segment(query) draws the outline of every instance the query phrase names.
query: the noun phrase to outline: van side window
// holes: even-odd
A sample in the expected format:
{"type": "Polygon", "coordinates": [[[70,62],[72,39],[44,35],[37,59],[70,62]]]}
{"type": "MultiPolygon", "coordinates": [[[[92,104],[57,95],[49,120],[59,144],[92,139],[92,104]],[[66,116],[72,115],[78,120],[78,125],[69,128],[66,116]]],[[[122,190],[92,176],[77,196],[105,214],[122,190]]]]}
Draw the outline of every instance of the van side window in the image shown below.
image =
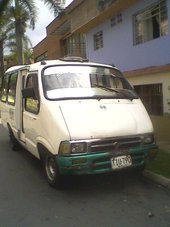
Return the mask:
{"type": "Polygon", "coordinates": [[[33,97],[29,98],[26,98],[25,103],[25,110],[32,113],[37,114],[38,114],[39,110],[39,105],[38,90],[38,79],[36,74],[31,74],[29,75],[28,75],[26,84],[26,88],[34,88],[34,90],[36,97],[32,98],[33,97]]]}
{"type": "Polygon", "coordinates": [[[7,97],[8,103],[8,104],[15,105],[16,88],[17,78],[17,73],[13,73],[13,75],[12,73],[9,79],[8,94],[8,99],[7,97]]]}
{"type": "Polygon", "coordinates": [[[9,75],[7,74],[6,74],[3,79],[2,86],[2,93],[1,100],[2,102],[6,102],[7,98],[8,84],[9,75]]]}

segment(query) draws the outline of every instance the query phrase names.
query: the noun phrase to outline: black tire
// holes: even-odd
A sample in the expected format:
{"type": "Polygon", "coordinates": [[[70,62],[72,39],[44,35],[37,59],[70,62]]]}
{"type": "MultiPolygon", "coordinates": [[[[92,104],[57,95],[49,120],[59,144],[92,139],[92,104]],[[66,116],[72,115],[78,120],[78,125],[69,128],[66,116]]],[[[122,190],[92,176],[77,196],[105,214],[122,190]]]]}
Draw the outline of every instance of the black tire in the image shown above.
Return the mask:
{"type": "Polygon", "coordinates": [[[21,146],[17,140],[14,136],[11,128],[9,127],[11,126],[8,126],[9,132],[10,143],[12,144],[12,148],[15,152],[16,151],[20,150],[21,146]]]}
{"type": "Polygon", "coordinates": [[[51,186],[57,188],[62,188],[63,186],[63,178],[59,172],[59,170],[57,165],[55,156],[48,153],[47,153],[45,157],[44,164],[44,168],[47,180],[50,185],[51,186]]]}

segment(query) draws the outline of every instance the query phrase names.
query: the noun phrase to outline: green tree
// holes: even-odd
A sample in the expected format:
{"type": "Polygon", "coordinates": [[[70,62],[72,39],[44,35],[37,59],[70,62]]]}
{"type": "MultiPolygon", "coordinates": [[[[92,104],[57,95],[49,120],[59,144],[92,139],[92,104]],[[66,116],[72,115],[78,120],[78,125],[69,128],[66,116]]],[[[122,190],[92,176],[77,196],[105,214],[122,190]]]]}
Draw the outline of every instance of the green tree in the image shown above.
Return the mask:
{"type": "MultiPolygon", "coordinates": [[[[11,12],[15,20],[15,25],[16,41],[18,57],[18,60],[19,64],[24,64],[24,35],[28,26],[28,21],[29,23],[30,28],[34,29],[35,27],[36,18],[37,12],[34,0],[14,0],[15,4],[11,7],[11,12]]],[[[46,4],[49,5],[54,11],[54,12],[56,15],[57,16],[61,11],[63,7],[62,4],[59,4],[58,1],[54,0],[43,0],[45,5],[46,4]]]]}
{"type": "MultiPolygon", "coordinates": [[[[11,5],[8,6],[2,13],[0,16],[0,77],[2,77],[6,68],[4,65],[4,49],[6,46],[10,50],[11,54],[9,54],[9,58],[8,61],[5,61],[8,63],[7,67],[12,66],[10,65],[20,64],[18,58],[18,51],[16,39],[16,30],[15,21],[13,17],[11,15],[11,5]]],[[[32,62],[32,58],[31,53],[30,56],[30,61],[28,58],[28,53],[30,53],[32,48],[32,44],[29,38],[24,34],[22,38],[22,55],[24,59],[25,57],[25,63],[30,63],[32,62]]]]}
{"type": "Polygon", "coordinates": [[[8,24],[10,20],[9,17],[10,19],[10,11],[8,7],[7,7],[4,13],[4,11],[3,11],[0,16],[0,76],[2,76],[4,72],[4,50],[5,42],[7,38],[8,33],[14,28],[10,28],[12,27],[8,24]]]}
{"type": "Polygon", "coordinates": [[[35,27],[36,15],[37,13],[34,1],[32,0],[15,0],[14,4],[15,5],[11,6],[11,15],[13,16],[14,20],[15,28],[16,42],[18,59],[18,63],[20,64],[24,64],[24,35],[28,26],[28,21],[29,23],[30,28],[34,29],[35,27]]]}
{"type": "Polygon", "coordinates": [[[4,51],[3,53],[4,49],[4,44],[6,36],[6,35],[2,28],[2,21],[0,21],[0,76],[2,76],[4,72],[4,51]]]}
{"type": "MultiPolygon", "coordinates": [[[[29,25],[33,30],[35,28],[35,24],[36,20],[37,10],[35,6],[35,1],[33,0],[9,0],[4,12],[3,10],[3,16],[0,16],[0,21],[3,21],[8,24],[8,31],[3,31],[4,35],[1,34],[1,24],[0,27],[0,42],[3,41],[0,44],[0,49],[3,50],[3,46],[1,47],[2,44],[4,45],[5,40],[7,39],[9,40],[8,45],[10,45],[10,50],[12,48],[17,48],[17,52],[18,64],[23,64],[25,63],[24,56],[24,43],[28,42],[24,42],[26,29],[29,25]],[[8,8],[10,8],[10,16],[8,13],[8,17],[5,16],[8,8]],[[11,35],[15,34],[15,39],[11,39],[11,35]],[[11,32],[12,28],[13,30],[11,34],[11,32]]],[[[60,13],[63,8],[63,4],[59,4],[57,0],[43,0],[45,5],[46,4],[52,8],[56,14],[57,15],[60,13]]],[[[0,55],[0,59],[3,55],[3,52],[1,51],[0,55]]],[[[1,59],[0,60],[2,63],[4,59],[1,59]]],[[[5,23],[3,27],[7,26],[5,25],[5,23]]],[[[2,68],[4,68],[3,65],[2,68]]]]}
{"type": "Polygon", "coordinates": [[[52,9],[54,13],[55,18],[56,17],[63,11],[65,4],[65,0],[60,0],[62,1],[56,0],[44,0],[44,4],[48,5],[50,9],[52,9]]]}
{"type": "MultiPolygon", "coordinates": [[[[8,59],[7,63],[8,67],[15,64],[15,65],[20,63],[19,62],[17,57],[17,53],[16,36],[14,31],[8,34],[8,41],[6,42],[6,46],[10,51],[11,54],[8,55],[8,59]]],[[[24,64],[29,64],[33,62],[33,53],[31,39],[30,41],[29,37],[24,34],[23,39],[23,48],[24,60],[24,64]]]]}
{"type": "MultiPolygon", "coordinates": [[[[16,39],[15,31],[13,29],[13,31],[11,30],[10,34],[9,32],[7,38],[9,39],[6,41],[6,45],[4,46],[8,47],[11,52],[17,52],[17,48],[16,39]]],[[[31,48],[32,50],[32,43],[28,36],[24,34],[23,37],[23,48],[24,52],[29,49],[31,48]]]]}

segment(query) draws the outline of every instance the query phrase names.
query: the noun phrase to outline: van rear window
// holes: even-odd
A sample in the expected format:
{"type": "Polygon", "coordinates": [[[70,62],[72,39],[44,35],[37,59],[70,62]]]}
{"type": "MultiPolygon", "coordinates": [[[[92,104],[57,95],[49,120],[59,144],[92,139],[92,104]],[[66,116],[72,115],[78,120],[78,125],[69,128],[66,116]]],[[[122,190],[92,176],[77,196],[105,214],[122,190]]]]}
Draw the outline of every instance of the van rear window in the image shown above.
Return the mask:
{"type": "Polygon", "coordinates": [[[10,75],[6,74],[3,79],[2,86],[2,93],[1,100],[2,102],[6,102],[7,100],[7,96],[8,84],[9,76],[10,75]]]}
{"type": "Polygon", "coordinates": [[[17,73],[13,73],[13,75],[12,73],[9,79],[8,93],[8,97],[7,100],[8,98],[8,103],[12,105],[15,105],[16,88],[17,78],[17,73]]]}

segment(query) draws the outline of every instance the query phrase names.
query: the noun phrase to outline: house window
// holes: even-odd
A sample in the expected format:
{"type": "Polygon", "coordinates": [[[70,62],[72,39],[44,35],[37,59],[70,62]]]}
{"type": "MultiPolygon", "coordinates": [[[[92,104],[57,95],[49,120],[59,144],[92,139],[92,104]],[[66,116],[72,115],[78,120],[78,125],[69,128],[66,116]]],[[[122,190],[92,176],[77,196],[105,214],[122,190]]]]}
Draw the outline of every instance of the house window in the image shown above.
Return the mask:
{"type": "Polygon", "coordinates": [[[103,33],[104,32],[101,31],[97,32],[94,36],[94,50],[97,50],[103,47],[103,33]]]}
{"type": "Polygon", "coordinates": [[[116,16],[114,16],[110,19],[110,23],[111,27],[112,27],[116,25],[116,16]]]}
{"type": "Polygon", "coordinates": [[[122,13],[119,13],[117,16],[117,23],[121,23],[122,21],[122,13]]]}
{"type": "Polygon", "coordinates": [[[48,58],[48,52],[46,52],[44,53],[39,56],[35,58],[35,62],[44,61],[42,60],[47,60],[48,58]]]}
{"type": "Polygon", "coordinates": [[[166,0],[159,0],[157,3],[142,11],[135,15],[134,16],[133,21],[134,19],[134,45],[137,45],[145,42],[151,40],[155,39],[159,37],[164,36],[168,34],[168,15],[167,11],[166,0]]]}
{"type": "Polygon", "coordinates": [[[111,27],[116,26],[114,25],[118,24],[122,22],[122,13],[117,14],[116,16],[114,16],[110,19],[110,23],[111,27]]]}
{"type": "Polygon", "coordinates": [[[63,56],[80,56],[86,58],[86,53],[85,38],[85,34],[75,34],[77,35],[73,35],[69,37],[63,41],[63,56]]]}
{"type": "Polygon", "coordinates": [[[140,97],[144,104],[146,109],[147,109],[148,113],[152,115],[162,115],[163,113],[163,97],[162,88],[162,84],[151,84],[147,85],[140,85],[134,86],[134,88],[137,93],[140,97]]]}

